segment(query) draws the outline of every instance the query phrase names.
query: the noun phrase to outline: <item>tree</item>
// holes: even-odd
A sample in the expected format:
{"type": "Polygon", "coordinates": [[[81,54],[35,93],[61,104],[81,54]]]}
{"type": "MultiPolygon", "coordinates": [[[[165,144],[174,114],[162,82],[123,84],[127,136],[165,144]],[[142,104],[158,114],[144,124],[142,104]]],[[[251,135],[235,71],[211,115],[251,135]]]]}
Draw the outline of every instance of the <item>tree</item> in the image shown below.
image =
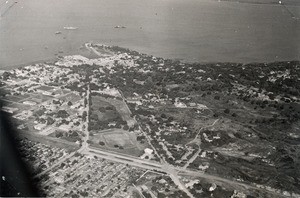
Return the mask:
{"type": "Polygon", "coordinates": [[[105,108],[106,110],[110,110],[110,111],[114,110],[113,106],[106,106],[105,108]]]}
{"type": "Polygon", "coordinates": [[[212,116],[217,117],[219,116],[218,113],[213,113],[215,114],[212,116]]]}
{"type": "Polygon", "coordinates": [[[106,109],[103,107],[99,107],[99,110],[101,113],[105,113],[106,109]]]}
{"type": "Polygon", "coordinates": [[[105,142],[101,141],[99,141],[99,145],[104,146],[105,144],[105,142]]]}
{"type": "Polygon", "coordinates": [[[66,112],[68,111],[63,110],[59,110],[57,113],[57,117],[64,118],[66,118],[70,115],[66,112]]]}
{"type": "Polygon", "coordinates": [[[70,100],[67,104],[68,106],[72,106],[72,102],[70,100]]]}
{"type": "Polygon", "coordinates": [[[83,122],[84,121],[86,121],[87,113],[85,110],[82,115],[83,122]]]}
{"type": "Polygon", "coordinates": [[[78,137],[79,136],[77,132],[76,131],[72,131],[74,132],[70,133],[70,136],[73,137],[78,137]]]}
{"type": "Polygon", "coordinates": [[[9,72],[5,71],[2,75],[2,79],[5,81],[9,78],[11,74],[9,72]]]}
{"type": "Polygon", "coordinates": [[[129,126],[127,125],[128,124],[124,125],[123,129],[125,130],[129,130],[129,126]]]}
{"type": "Polygon", "coordinates": [[[53,118],[49,117],[47,117],[47,125],[51,125],[55,122],[53,118]]]}
{"type": "Polygon", "coordinates": [[[151,189],[152,191],[156,192],[158,190],[156,186],[152,186],[151,189]]]}
{"type": "Polygon", "coordinates": [[[230,112],[230,110],[228,109],[226,109],[225,108],[224,113],[229,114],[230,112]]]}
{"type": "Polygon", "coordinates": [[[142,136],[137,136],[137,141],[141,141],[145,139],[145,136],[141,135],[142,136]]]}
{"type": "Polygon", "coordinates": [[[174,119],[171,115],[168,119],[168,122],[172,122],[174,119]]]}
{"type": "Polygon", "coordinates": [[[220,98],[220,96],[215,96],[214,98],[215,100],[219,100],[220,98]]]}
{"type": "Polygon", "coordinates": [[[164,120],[167,116],[163,113],[162,115],[161,113],[161,118],[164,118],[164,120]]]}
{"type": "Polygon", "coordinates": [[[160,192],[158,192],[157,198],[165,198],[166,196],[166,195],[160,192]]]}
{"type": "Polygon", "coordinates": [[[62,137],[63,135],[64,134],[60,131],[58,132],[54,135],[58,138],[62,137]]]}
{"type": "Polygon", "coordinates": [[[61,104],[59,100],[53,100],[53,104],[57,104],[60,105],[61,104]]]}
{"type": "Polygon", "coordinates": [[[88,145],[89,144],[90,144],[94,143],[90,140],[87,140],[88,145]]]}

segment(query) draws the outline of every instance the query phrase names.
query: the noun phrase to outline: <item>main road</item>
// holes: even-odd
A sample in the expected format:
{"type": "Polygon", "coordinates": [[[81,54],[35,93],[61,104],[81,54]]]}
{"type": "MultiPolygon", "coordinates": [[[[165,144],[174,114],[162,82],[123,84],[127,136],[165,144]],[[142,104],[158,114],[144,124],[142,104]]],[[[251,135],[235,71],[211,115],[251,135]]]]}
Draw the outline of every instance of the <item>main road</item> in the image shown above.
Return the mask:
{"type": "MultiPolygon", "coordinates": [[[[182,184],[178,176],[185,176],[198,177],[210,180],[211,181],[224,183],[228,184],[245,189],[248,189],[264,191],[270,194],[273,194],[277,196],[282,196],[282,194],[266,189],[260,188],[252,184],[242,182],[231,179],[228,179],[213,175],[200,171],[195,171],[187,169],[187,167],[176,167],[165,162],[164,161],[158,162],[151,161],[124,154],[122,154],[115,152],[99,149],[90,148],[88,144],[89,134],[88,127],[89,121],[88,116],[84,124],[85,125],[84,129],[85,135],[81,148],[77,152],[86,155],[98,156],[98,157],[112,161],[129,165],[139,167],[145,169],[157,171],[169,175],[172,180],[178,187],[180,189],[186,193],[190,197],[194,197],[185,186],[186,185],[182,184]]],[[[62,158],[53,165],[34,177],[39,177],[46,173],[50,171],[54,168],[58,166],[67,159],[73,157],[76,152],[72,152],[68,155],[62,158]]],[[[89,115],[90,111],[90,88],[88,84],[86,99],[87,97],[87,103],[86,107],[87,115],[89,115]]],[[[208,127],[214,126],[219,119],[218,119],[213,122],[213,124],[206,127],[202,127],[195,138],[197,138],[201,130],[208,127]]]]}
{"type": "Polygon", "coordinates": [[[272,190],[257,187],[255,184],[252,184],[225,178],[214,175],[209,174],[202,171],[195,171],[191,170],[181,167],[176,167],[171,165],[158,163],[159,162],[153,162],[148,160],[144,160],[128,155],[118,154],[114,152],[95,149],[89,148],[79,151],[85,155],[90,155],[116,162],[138,167],[145,169],[157,171],[161,173],[165,173],[165,174],[170,176],[174,183],[182,190],[186,189],[184,185],[180,181],[177,176],[184,176],[197,177],[206,179],[220,183],[225,183],[241,189],[246,189],[263,191],[269,194],[272,194],[281,197],[282,195],[281,193],[272,191],[272,190]]]}

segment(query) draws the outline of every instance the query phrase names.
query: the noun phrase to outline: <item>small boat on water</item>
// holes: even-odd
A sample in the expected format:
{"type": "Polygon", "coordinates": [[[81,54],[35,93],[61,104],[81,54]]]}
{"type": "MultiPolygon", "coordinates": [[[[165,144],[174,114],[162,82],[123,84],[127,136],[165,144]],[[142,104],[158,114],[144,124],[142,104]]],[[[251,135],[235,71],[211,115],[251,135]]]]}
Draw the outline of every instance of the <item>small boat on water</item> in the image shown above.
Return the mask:
{"type": "Polygon", "coordinates": [[[61,31],[56,31],[55,34],[61,34],[61,31]]]}
{"type": "Polygon", "coordinates": [[[126,26],[120,26],[118,25],[113,28],[126,28],[126,26]]]}
{"type": "Polygon", "coordinates": [[[69,30],[75,30],[79,28],[77,27],[73,27],[69,26],[71,27],[64,27],[64,29],[69,30]]]}

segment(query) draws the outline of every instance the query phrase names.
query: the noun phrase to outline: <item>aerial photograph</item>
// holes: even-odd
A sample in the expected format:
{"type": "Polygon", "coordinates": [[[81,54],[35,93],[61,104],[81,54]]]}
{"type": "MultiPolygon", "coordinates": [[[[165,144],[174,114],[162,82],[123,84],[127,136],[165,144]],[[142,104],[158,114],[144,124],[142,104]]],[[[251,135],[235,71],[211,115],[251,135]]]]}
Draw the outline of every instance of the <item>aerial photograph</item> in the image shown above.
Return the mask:
{"type": "Polygon", "coordinates": [[[143,198],[300,198],[300,0],[92,0],[0,0],[0,197],[47,197],[143,198]]]}

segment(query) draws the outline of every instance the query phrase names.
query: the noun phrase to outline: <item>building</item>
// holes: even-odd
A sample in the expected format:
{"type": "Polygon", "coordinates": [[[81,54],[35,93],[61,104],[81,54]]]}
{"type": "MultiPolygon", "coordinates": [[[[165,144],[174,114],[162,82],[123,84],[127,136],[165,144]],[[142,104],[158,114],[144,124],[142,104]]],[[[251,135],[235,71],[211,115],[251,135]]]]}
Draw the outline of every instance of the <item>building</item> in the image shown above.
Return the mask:
{"type": "Polygon", "coordinates": [[[45,128],[47,126],[44,124],[38,124],[34,126],[34,129],[39,130],[39,131],[45,128]]]}
{"type": "Polygon", "coordinates": [[[37,104],[36,102],[32,101],[24,101],[23,104],[33,106],[37,104]]]}
{"type": "Polygon", "coordinates": [[[152,151],[154,150],[148,148],[144,149],[144,152],[149,155],[150,155],[154,152],[152,151]]]}

